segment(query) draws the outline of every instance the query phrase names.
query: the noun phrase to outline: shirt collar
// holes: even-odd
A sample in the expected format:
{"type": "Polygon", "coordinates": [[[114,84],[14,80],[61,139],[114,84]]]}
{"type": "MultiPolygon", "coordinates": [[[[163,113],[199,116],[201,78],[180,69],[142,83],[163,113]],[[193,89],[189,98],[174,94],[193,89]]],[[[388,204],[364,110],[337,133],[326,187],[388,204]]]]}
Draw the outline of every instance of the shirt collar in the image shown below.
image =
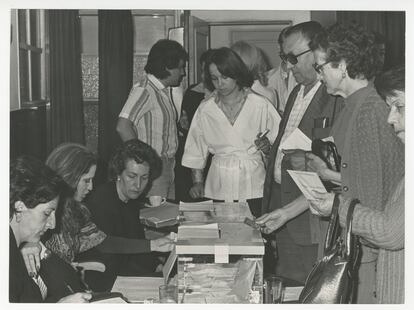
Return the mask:
{"type": "Polygon", "coordinates": [[[153,75],[151,74],[147,74],[148,79],[160,90],[162,90],[166,88],[162,82],[153,75]]]}

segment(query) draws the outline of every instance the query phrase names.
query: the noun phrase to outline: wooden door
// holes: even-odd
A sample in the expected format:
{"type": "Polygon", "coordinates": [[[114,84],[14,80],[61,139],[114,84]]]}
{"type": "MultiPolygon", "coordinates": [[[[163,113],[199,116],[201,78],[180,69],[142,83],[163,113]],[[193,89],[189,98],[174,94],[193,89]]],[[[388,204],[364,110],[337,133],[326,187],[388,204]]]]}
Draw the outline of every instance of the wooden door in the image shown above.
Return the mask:
{"type": "Polygon", "coordinates": [[[201,69],[199,63],[199,58],[201,54],[209,48],[209,26],[207,22],[203,20],[196,17],[192,16],[187,13],[186,16],[186,23],[185,32],[187,33],[185,43],[186,48],[189,53],[189,60],[188,77],[189,85],[200,82],[201,76],[201,69]]]}

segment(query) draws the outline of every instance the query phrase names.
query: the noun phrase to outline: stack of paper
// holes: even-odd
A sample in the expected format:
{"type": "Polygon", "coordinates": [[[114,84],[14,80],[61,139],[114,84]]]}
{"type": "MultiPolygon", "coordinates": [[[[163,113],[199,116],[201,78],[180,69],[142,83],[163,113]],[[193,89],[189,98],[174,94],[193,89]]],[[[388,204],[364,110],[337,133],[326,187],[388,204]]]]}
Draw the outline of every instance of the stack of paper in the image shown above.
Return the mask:
{"type": "Polygon", "coordinates": [[[211,224],[188,225],[180,225],[178,228],[178,239],[180,240],[198,238],[207,238],[218,239],[219,237],[219,230],[218,225],[217,223],[213,223],[211,224]]]}
{"type": "Polygon", "coordinates": [[[139,218],[142,223],[148,226],[153,227],[159,228],[174,225],[178,223],[179,215],[179,209],[178,205],[170,203],[166,203],[163,205],[158,207],[146,208],[141,210],[139,218]]]}
{"type": "Polygon", "coordinates": [[[143,303],[145,299],[152,298],[158,301],[159,297],[159,286],[164,285],[164,279],[161,277],[126,277],[118,276],[113,286],[112,291],[122,293],[125,298],[130,302],[143,303]]]}

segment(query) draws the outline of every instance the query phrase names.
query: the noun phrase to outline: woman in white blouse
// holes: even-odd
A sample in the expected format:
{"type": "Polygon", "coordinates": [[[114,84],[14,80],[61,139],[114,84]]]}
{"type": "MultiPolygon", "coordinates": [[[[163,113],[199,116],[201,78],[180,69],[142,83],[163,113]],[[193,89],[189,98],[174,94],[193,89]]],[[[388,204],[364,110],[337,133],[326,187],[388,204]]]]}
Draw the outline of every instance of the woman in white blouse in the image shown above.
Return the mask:
{"type": "Polygon", "coordinates": [[[213,86],[215,91],[201,103],[194,116],[186,142],[182,165],[192,169],[193,186],[190,190],[190,194],[193,198],[206,197],[211,199],[229,202],[238,201],[247,201],[253,214],[257,216],[261,206],[265,169],[262,155],[267,153],[270,149],[270,145],[277,136],[280,118],[276,110],[266,98],[255,93],[250,90],[254,79],[239,56],[229,48],[223,47],[215,51],[205,66],[205,77],[207,85],[213,86]],[[209,152],[214,156],[204,185],[203,169],[209,152]],[[259,137],[268,130],[268,134],[260,138],[259,137]]]}

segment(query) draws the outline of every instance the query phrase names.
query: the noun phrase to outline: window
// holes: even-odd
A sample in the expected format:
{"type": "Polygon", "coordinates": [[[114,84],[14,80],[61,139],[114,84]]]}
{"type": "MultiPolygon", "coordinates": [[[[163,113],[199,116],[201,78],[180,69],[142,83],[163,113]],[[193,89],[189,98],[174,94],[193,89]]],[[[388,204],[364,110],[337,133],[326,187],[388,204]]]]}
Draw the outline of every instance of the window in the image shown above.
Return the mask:
{"type": "MultiPolygon", "coordinates": [[[[48,101],[48,84],[46,71],[48,63],[46,47],[47,45],[46,15],[44,10],[32,10],[20,9],[18,10],[12,10],[12,49],[11,53],[17,53],[15,60],[15,71],[10,73],[15,75],[17,84],[14,90],[16,94],[17,104],[19,107],[30,106],[48,101]]],[[[16,105],[16,102],[10,105],[16,105]]]]}

